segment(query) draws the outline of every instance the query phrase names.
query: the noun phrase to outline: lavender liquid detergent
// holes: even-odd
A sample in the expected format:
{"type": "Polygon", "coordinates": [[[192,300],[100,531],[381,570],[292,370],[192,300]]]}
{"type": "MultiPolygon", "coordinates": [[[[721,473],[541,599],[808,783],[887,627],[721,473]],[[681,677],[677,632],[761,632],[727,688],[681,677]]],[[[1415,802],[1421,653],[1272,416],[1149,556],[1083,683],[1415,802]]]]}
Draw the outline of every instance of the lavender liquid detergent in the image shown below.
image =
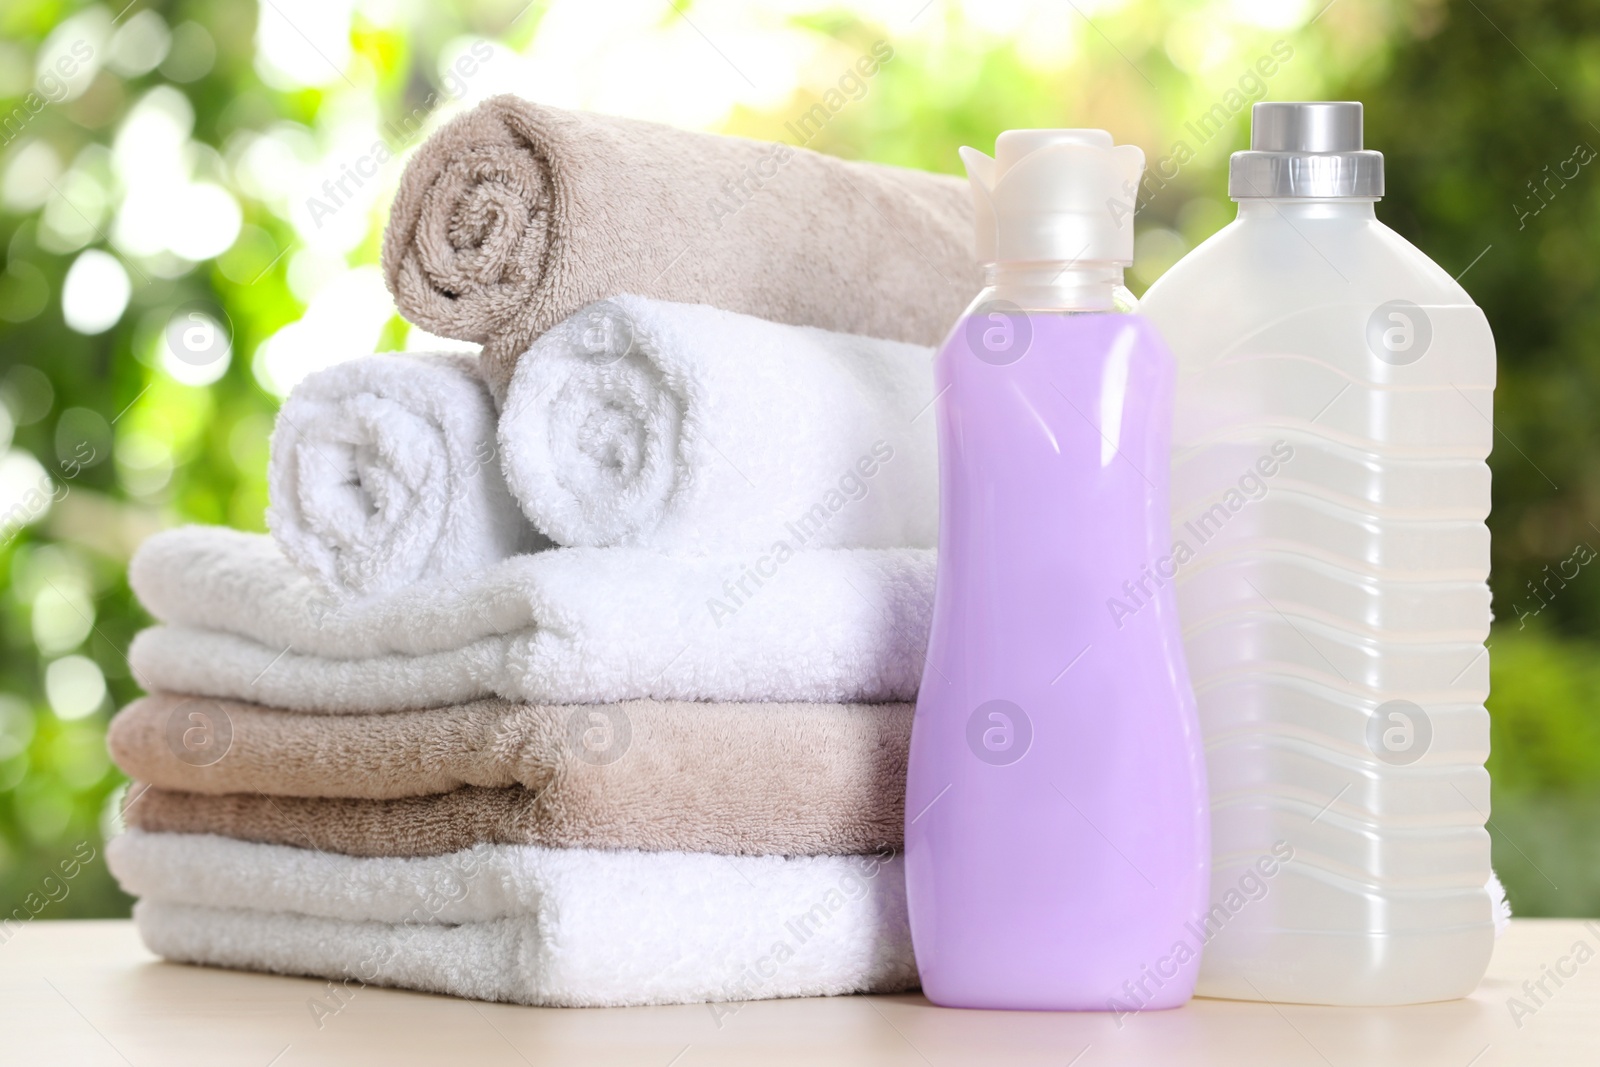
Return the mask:
{"type": "Polygon", "coordinates": [[[906,877],[912,932],[925,994],[937,1004],[964,1007],[1132,1012],[1181,1005],[1193,993],[1203,945],[1210,849],[1204,759],[1170,581],[1159,578],[1172,561],[1168,478],[1174,359],[1121,284],[1122,267],[1132,259],[1132,195],[1143,163],[1138,148],[1116,147],[1102,130],[1010,131],[1000,137],[994,159],[963,149],[978,204],[979,247],[990,281],[936,356],[936,412],[941,468],[940,554],[934,620],[912,735],[906,811],[906,877]]]}

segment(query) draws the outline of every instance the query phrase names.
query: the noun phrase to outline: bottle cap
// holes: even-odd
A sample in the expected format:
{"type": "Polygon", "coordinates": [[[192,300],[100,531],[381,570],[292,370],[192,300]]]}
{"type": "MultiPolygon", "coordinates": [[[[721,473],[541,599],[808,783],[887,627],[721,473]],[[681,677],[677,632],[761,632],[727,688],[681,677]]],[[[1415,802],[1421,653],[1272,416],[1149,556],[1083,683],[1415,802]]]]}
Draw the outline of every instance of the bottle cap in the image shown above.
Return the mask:
{"type": "Polygon", "coordinates": [[[1074,261],[1131,264],[1133,257],[1133,222],[1138,185],[1144,165],[1143,151],[1132,145],[1114,146],[1110,133],[1095,129],[1008,130],[997,138],[994,158],[968,146],[960,149],[975,201],[978,257],[981,262],[1074,261]]]}
{"type": "Polygon", "coordinates": [[[1252,108],[1251,150],[1234,153],[1230,159],[1229,196],[1233,199],[1260,198],[1378,198],[1384,194],[1382,153],[1363,150],[1363,108],[1360,102],[1260,102],[1252,108]]]}

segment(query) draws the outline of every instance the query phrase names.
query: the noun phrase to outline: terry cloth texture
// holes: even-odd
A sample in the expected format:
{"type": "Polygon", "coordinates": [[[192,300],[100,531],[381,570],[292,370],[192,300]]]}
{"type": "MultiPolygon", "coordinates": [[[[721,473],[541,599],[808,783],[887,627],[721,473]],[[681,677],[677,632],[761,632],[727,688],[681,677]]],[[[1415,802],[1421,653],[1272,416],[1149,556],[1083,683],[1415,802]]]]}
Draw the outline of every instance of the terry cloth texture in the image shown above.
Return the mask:
{"type": "Polygon", "coordinates": [[[206,698],[160,694],[136,701],[113,719],[107,739],[113,758],[128,776],[157,788],[130,802],[128,819],[140,826],[237,836],[364,855],[439,853],[465,847],[478,839],[560,846],[797,855],[866,852],[902,841],[905,767],[912,705],[728,704],[638,701],[609,705],[531,706],[496,700],[431,710],[354,716],[294,712],[206,698]]]}
{"type": "Polygon", "coordinates": [[[430,576],[468,573],[535,546],[537,538],[508,491],[494,447],[495,409],[472,356],[381,354],[348,360],[313,374],[295,386],[279,411],[272,438],[267,523],[285,556],[330,590],[356,596],[389,591],[430,576]]]}
{"type": "Polygon", "coordinates": [[[674,825],[667,817],[645,824],[599,818],[586,812],[563,821],[537,793],[520,786],[501,788],[464,787],[444,794],[383,800],[275,796],[259,793],[201,794],[169,791],[138,785],[131,789],[124,816],[127,825],[152,832],[212,833],[242,840],[287,845],[357,856],[420,856],[445,854],[483,842],[581,848],[630,848],[651,851],[691,851],[732,855],[776,855],[848,854],[882,847],[897,847],[904,834],[899,824],[870,826],[864,824],[792,825],[781,819],[758,826],[750,815],[725,812],[721,823],[709,818],[674,825]]]}
{"type": "Polygon", "coordinates": [[[492,845],[430,859],[359,859],[208,836],[128,832],[108,844],[108,863],[124,889],[142,897],[133,914],[146,946],[162,957],[179,961],[411,988],[481,999],[550,1006],[613,1006],[905,991],[918,985],[904,902],[902,860],[891,854],[833,857],[729,857],[706,854],[609,852],[492,845]]]}
{"type": "Polygon", "coordinates": [[[501,398],[515,362],[537,336],[588,304],[621,293],[720,307],[774,321],[930,345],[938,342],[982,284],[974,246],[974,214],[968,183],[955,177],[830,157],[803,148],[688,131],[627,119],[542,106],[501,95],[450,121],[426,142],[405,168],[385,235],[382,266],[401,314],[436,334],[485,344],[486,377],[501,398]]]}
{"type": "Polygon", "coordinates": [[[283,557],[269,537],[214,527],[182,527],[149,537],[130,562],[129,581],[146,609],[164,624],[137,635],[129,654],[135,677],[144,688],[237,699],[305,711],[382,712],[456,704],[494,695],[535,703],[601,703],[632,699],[872,703],[914,700],[920,677],[933,595],[933,549],[771,551],[740,556],[672,557],[641,548],[557,549],[517,556],[468,577],[425,580],[386,596],[353,601],[330,598],[283,557]]]}
{"type": "Polygon", "coordinates": [[[561,545],[633,545],[686,554],[767,548],[782,538],[799,547],[933,547],[937,536],[937,462],[931,351],[915,345],[771,322],[711,307],[618,296],[587,307],[542,335],[518,364],[498,427],[506,479],[526,515],[539,530],[561,545]]]}

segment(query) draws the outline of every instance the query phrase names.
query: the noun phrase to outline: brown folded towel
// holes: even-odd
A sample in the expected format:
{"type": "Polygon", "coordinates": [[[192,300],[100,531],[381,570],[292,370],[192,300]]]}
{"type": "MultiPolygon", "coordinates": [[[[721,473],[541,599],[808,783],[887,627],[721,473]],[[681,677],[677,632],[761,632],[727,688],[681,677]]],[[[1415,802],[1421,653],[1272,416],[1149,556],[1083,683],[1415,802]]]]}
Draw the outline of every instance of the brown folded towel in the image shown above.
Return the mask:
{"type": "Polygon", "coordinates": [[[484,840],[548,845],[758,854],[848,854],[900,843],[911,705],[730,704],[638,701],[607,705],[532,706],[492,700],[456,707],[355,716],[301,713],[217,700],[160,694],[136,701],[114,718],[107,738],[113,759],[129,776],[155,786],[128,807],[129,824],[148,828],[208,832],[365,855],[435,854],[484,840]]]}
{"type": "Polygon", "coordinates": [[[486,375],[501,399],[516,359],[540,333],[596,300],[623,293],[714,306],[777,321],[931,345],[936,344],[980,286],[971,199],[966,182],[949,176],[829,157],[803,148],[688,131],[622,118],[543,107],[511,96],[498,96],[448,123],[426,142],[405,169],[385,236],[382,265],[401,314],[434,333],[485,344],[486,375]]]}
{"type": "Polygon", "coordinates": [[[465,787],[443,794],[382,800],[273,796],[262,793],[205,794],[170,791],[135,783],[130,789],[124,815],[127,826],[148,831],[215,834],[250,841],[294,846],[363,857],[444,855],[484,843],[580,848],[707,852],[734,855],[852,855],[899,847],[903,839],[901,804],[844,821],[817,816],[802,805],[763,821],[767,805],[755,812],[731,805],[719,813],[683,811],[660,801],[648,815],[643,796],[627,808],[577,809],[550,803],[550,796],[519,786],[500,788],[465,787]]]}

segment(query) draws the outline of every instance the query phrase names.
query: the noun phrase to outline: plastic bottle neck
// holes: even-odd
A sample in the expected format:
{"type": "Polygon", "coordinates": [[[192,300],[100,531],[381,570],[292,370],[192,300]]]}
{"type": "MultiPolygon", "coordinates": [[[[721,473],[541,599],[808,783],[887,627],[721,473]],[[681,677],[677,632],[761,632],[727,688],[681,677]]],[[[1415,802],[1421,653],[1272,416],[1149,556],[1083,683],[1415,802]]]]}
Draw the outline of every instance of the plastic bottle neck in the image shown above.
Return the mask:
{"type": "Polygon", "coordinates": [[[1132,313],[1137,307],[1136,300],[1123,285],[1123,265],[1103,262],[1054,261],[988,263],[984,265],[985,288],[978,301],[1006,301],[1026,311],[1093,312],[1132,313]]]}
{"type": "Polygon", "coordinates": [[[1375,219],[1376,198],[1317,197],[1313,198],[1262,198],[1251,197],[1237,199],[1239,220],[1260,218],[1300,220],[1329,219],[1375,219]]]}

